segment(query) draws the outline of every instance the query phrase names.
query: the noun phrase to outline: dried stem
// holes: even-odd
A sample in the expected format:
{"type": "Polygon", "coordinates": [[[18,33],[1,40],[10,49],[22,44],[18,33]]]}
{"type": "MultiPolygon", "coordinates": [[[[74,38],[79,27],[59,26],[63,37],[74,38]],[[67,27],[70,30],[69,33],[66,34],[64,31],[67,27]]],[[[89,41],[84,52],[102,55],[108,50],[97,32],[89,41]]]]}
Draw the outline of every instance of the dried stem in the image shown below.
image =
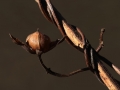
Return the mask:
{"type": "Polygon", "coordinates": [[[21,41],[10,34],[9,35],[10,37],[14,43],[20,46],[28,52],[32,54],[36,54],[36,52],[31,49],[28,45],[22,42],[21,41]]]}
{"type": "MultiPolygon", "coordinates": [[[[99,59],[100,57],[103,62],[104,62],[114,70],[116,71],[116,73],[120,75],[120,69],[110,61],[104,57],[100,55],[99,54],[99,59]]],[[[96,52],[98,52],[98,54],[103,47],[104,46],[103,41],[103,35],[105,31],[105,28],[102,28],[101,30],[99,42],[99,46],[97,47],[96,52]]]]}
{"type": "Polygon", "coordinates": [[[63,74],[52,71],[50,68],[46,67],[42,60],[41,55],[38,55],[40,62],[43,67],[46,71],[48,73],[55,76],[60,77],[67,77],[71,76],[80,72],[87,71],[90,69],[88,68],[84,68],[73,71],[68,74],[63,74]]]}
{"type": "Polygon", "coordinates": [[[99,54],[99,58],[104,62],[110,67],[114,70],[115,70],[115,71],[119,76],[120,74],[120,69],[110,61],[104,57],[100,55],[99,54]]]}
{"type": "Polygon", "coordinates": [[[101,52],[100,51],[103,47],[104,46],[103,41],[103,35],[105,31],[105,28],[102,28],[101,30],[99,42],[99,45],[96,50],[97,52],[101,52]]]}
{"type": "MultiPolygon", "coordinates": [[[[86,47],[86,40],[87,40],[83,34],[80,30],[81,29],[77,30],[79,28],[77,27],[76,27],[67,23],[65,19],[63,17],[58,11],[51,3],[50,0],[36,0],[36,2],[37,2],[39,6],[41,11],[46,18],[50,21],[56,25],[61,32],[63,36],[66,35],[68,36],[66,40],[74,47],[82,52],[85,50],[83,49],[88,49],[84,47],[86,47]],[[65,26],[64,24],[65,21],[65,26]],[[77,32],[79,31],[80,33],[77,32]]],[[[100,42],[99,46],[93,54],[94,54],[93,58],[95,55],[94,62],[98,64],[98,69],[100,77],[104,83],[108,88],[108,89],[112,90],[116,90],[120,89],[120,87],[118,83],[111,75],[105,67],[100,60],[100,59],[104,59],[102,58],[100,58],[99,54],[96,52],[99,52],[103,46],[103,31],[101,31],[100,38],[100,42]]],[[[91,66],[91,59],[90,52],[86,53],[83,54],[87,54],[87,56],[88,56],[86,60],[88,60],[85,62],[90,61],[87,64],[87,65],[90,69],[90,66],[92,70],[94,68],[92,67],[91,66]]],[[[93,48],[91,47],[90,47],[91,49],[93,48]]]]}

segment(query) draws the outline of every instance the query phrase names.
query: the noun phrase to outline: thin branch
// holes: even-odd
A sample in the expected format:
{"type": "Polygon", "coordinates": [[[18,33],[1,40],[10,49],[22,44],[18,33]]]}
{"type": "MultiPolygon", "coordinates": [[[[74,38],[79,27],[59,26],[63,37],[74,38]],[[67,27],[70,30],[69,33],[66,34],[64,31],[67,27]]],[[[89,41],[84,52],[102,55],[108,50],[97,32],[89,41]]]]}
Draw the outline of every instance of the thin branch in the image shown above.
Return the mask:
{"type": "Polygon", "coordinates": [[[76,74],[80,72],[87,71],[90,69],[88,68],[84,68],[73,71],[68,74],[64,74],[58,73],[53,71],[44,64],[42,60],[41,55],[38,55],[40,62],[42,66],[46,71],[48,73],[55,76],[60,77],[68,77],[76,74]]]}
{"type": "Polygon", "coordinates": [[[96,50],[97,52],[101,52],[100,51],[103,47],[104,46],[103,41],[103,35],[105,31],[105,28],[102,28],[100,34],[99,45],[96,50]]]}
{"type": "Polygon", "coordinates": [[[36,52],[31,49],[26,43],[21,42],[21,41],[10,34],[9,35],[13,42],[14,43],[22,47],[23,49],[32,54],[36,54],[36,52]]]}

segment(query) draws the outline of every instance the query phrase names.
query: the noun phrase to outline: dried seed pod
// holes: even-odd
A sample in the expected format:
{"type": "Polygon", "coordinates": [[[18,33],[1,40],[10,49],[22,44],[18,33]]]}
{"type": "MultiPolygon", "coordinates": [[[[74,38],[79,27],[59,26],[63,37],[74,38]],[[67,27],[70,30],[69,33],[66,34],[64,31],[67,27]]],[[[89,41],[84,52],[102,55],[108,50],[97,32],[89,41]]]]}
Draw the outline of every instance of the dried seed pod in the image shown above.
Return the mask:
{"type": "Polygon", "coordinates": [[[33,54],[38,54],[39,51],[41,53],[39,54],[45,53],[51,50],[59,44],[63,42],[64,41],[66,36],[60,39],[54,40],[56,41],[51,41],[49,37],[47,35],[40,33],[37,29],[37,31],[29,35],[28,36],[26,39],[26,43],[22,42],[18,39],[13,36],[14,35],[9,34],[10,36],[10,37],[15,44],[19,45],[24,49],[30,53],[33,54]]]}
{"type": "Polygon", "coordinates": [[[26,42],[29,47],[33,50],[36,51],[34,50],[39,50],[43,52],[47,52],[50,48],[50,44],[51,42],[50,38],[46,35],[42,34],[38,31],[35,32],[27,36],[29,37],[26,38],[26,42]]]}

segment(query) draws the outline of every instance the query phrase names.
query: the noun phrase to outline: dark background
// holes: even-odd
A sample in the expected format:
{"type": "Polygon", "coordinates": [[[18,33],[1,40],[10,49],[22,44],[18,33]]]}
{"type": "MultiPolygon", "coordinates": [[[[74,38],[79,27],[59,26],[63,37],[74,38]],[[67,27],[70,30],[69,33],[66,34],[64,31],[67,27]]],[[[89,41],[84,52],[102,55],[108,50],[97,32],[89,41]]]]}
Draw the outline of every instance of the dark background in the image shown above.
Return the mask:
{"type": "MultiPolygon", "coordinates": [[[[55,40],[62,37],[62,36],[58,29],[44,18],[39,9],[37,3],[33,0],[0,0],[0,57],[0,90],[89,90],[108,90],[105,86],[101,84],[91,72],[85,72],[66,78],[60,78],[47,74],[43,68],[42,68],[36,55],[32,55],[26,52],[20,47],[12,43],[9,37],[8,33],[10,33],[16,37],[18,37],[21,41],[25,41],[27,35],[34,32],[40,27],[40,32],[47,34],[51,39],[51,40],[55,40]]],[[[104,35],[104,42],[105,46],[100,53],[111,61],[119,67],[120,65],[120,39],[120,0],[94,0],[51,0],[54,5],[68,21],[70,23],[77,26],[82,30],[85,35],[89,40],[93,47],[96,48],[98,44],[100,29],[104,27],[106,31],[104,35]]],[[[68,73],[79,68],[86,67],[84,59],[83,54],[75,49],[65,42],[51,51],[43,55],[43,59],[45,64],[53,70],[62,73],[68,73]]],[[[113,76],[120,80],[120,78],[112,69],[108,68],[113,76]]]]}

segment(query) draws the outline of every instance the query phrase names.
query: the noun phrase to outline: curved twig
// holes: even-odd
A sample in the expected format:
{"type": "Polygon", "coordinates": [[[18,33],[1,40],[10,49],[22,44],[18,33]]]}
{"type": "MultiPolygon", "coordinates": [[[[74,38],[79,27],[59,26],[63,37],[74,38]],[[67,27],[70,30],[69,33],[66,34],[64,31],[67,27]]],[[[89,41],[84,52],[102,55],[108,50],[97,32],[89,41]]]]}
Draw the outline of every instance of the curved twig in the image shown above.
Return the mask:
{"type": "Polygon", "coordinates": [[[42,60],[41,55],[38,55],[40,62],[42,66],[46,71],[48,73],[55,76],[60,77],[68,77],[76,74],[80,72],[87,71],[90,69],[88,67],[80,69],[73,71],[68,74],[64,74],[58,73],[53,71],[44,64],[42,60]]]}

